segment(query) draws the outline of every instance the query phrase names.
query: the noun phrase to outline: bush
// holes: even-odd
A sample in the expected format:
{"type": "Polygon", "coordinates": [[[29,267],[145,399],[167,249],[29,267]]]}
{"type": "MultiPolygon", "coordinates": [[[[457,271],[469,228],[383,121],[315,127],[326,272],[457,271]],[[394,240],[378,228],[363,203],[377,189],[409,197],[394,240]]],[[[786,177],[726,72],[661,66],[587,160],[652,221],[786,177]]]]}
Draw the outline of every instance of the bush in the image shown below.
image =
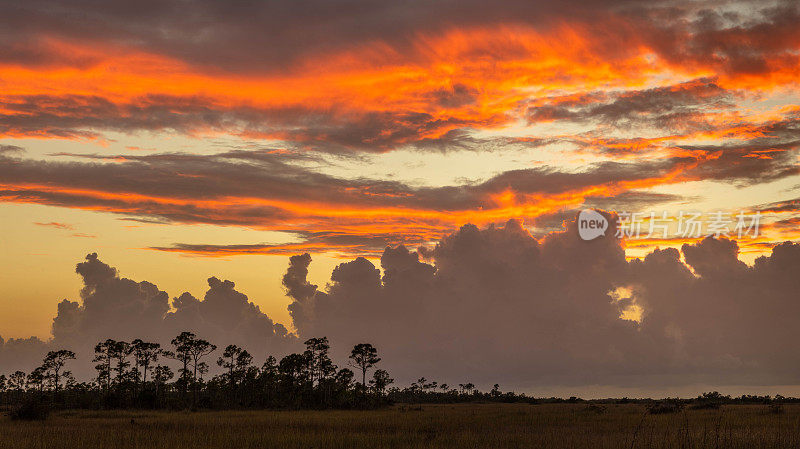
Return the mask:
{"type": "Polygon", "coordinates": [[[676,413],[680,412],[683,408],[683,404],[677,401],[671,400],[664,400],[655,403],[649,406],[647,410],[649,414],[663,414],[676,413]]]}
{"type": "Polygon", "coordinates": [[[719,409],[723,403],[729,402],[732,398],[729,396],[725,396],[715,391],[704,393],[693,400],[689,408],[694,410],[713,409],[719,409]]]}
{"type": "Polygon", "coordinates": [[[29,421],[40,420],[44,420],[48,417],[50,410],[48,406],[39,400],[26,400],[20,404],[12,407],[10,413],[10,418],[13,420],[25,420],[29,421]]]}

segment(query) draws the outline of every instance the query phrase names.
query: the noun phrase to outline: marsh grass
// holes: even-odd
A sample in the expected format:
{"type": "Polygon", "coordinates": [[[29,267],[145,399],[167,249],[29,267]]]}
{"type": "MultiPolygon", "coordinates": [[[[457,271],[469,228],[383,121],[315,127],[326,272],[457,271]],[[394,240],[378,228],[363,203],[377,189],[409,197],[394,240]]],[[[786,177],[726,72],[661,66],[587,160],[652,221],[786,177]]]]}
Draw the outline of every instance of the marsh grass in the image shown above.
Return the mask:
{"type": "Polygon", "coordinates": [[[181,448],[192,449],[215,448],[590,448],[775,448],[800,447],[800,405],[786,405],[783,413],[774,414],[764,405],[728,405],[716,410],[685,410],[679,413],[654,415],[647,414],[644,405],[630,404],[604,405],[604,413],[587,412],[586,404],[460,404],[456,405],[424,405],[421,410],[398,407],[383,410],[361,411],[259,411],[185,412],[71,411],[54,413],[48,420],[39,422],[12,421],[7,417],[0,418],[0,447],[19,449],[35,448],[62,449],[85,448],[181,448]]]}

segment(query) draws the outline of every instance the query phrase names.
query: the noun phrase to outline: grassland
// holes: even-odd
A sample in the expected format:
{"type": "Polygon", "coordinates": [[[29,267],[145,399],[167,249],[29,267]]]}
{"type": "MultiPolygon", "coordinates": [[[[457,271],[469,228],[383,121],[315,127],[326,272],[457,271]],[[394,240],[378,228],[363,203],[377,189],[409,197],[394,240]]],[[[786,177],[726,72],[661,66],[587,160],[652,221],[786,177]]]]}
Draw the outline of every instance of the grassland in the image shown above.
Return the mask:
{"type": "Polygon", "coordinates": [[[168,412],[62,411],[41,422],[22,422],[0,417],[0,447],[17,449],[134,448],[202,449],[207,448],[569,448],[773,448],[800,447],[800,405],[786,405],[783,413],[773,413],[764,405],[729,405],[710,410],[688,410],[678,413],[658,415],[646,414],[643,406],[632,404],[606,405],[605,409],[579,404],[462,404],[458,405],[425,405],[420,408],[399,406],[379,411],[270,411],[168,412]]]}

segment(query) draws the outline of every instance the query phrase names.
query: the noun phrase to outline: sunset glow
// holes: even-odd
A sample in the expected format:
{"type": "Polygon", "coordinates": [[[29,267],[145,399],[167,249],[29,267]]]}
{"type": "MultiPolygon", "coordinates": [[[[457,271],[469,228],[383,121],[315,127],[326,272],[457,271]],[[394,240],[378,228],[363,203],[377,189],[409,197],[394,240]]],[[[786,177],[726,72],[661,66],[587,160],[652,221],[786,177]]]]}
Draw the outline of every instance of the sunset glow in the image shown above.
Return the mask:
{"type": "MultiPolygon", "coordinates": [[[[769,266],[776,245],[800,238],[800,13],[796,1],[701,1],[669,2],[577,2],[572,7],[526,2],[480,6],[467,1],[458,12],[436,2],[416,9],[399,5],[305,5],[290,14],[272,2],[221,9],[213,4],[148,6],[133,12],[120,5],[77,6],[69,12],[34,1],[0,10],[4,30],[0,46],[0,200],[5,297],[0,300],[0,334],[5,339],[69,340],[57,333],[71,307],[82,310],[90,282],[75,275],[74,266],[92,252],[126,278],[154,283],[176,301],[184,290],[201,299],[209,276],[234,279],[256,307],[294,338],[335,327],[317,321],[327,305],[306,308],[286,283],[288,257],[307,253],[315,260],[303,287],[335,298],[347,268],[372,277],[368,268],[340,263],[363,257],[379,269],[378,289],[391,285],[390,263],[412,258],[432,264],[440,274],[463,269],[460,258],[484,257],[497,280],[525,270],[479,255],[500,247],[523,262],[547,255],[559,270],[575,262],[556,249],[573,248],[558,236],[572,231],[578,211],[592,208],[617,221],[621,213],[641,213],[647,228],[650,213],[760,214],[759,235],[710,242],[699,236],[622,238],[607,248],[631,273],[591,286],[613,292],[593,314],[649,337],[648,319],[673,327],[673,315],[656,313],[652,291],[636,283],[656,264],[682,264],[674,279],[702,278],[705,259],[691,254],[711,249],[733,255],[730,268],[769,266]],[[475,253],[459,249],[462,239],[476,245],[475,253]]],[[[489,299],[511,309],[526,299],[499,282],[489,299]]],[[[567,296],[540,310],[558,320],[576,299],[567,296]]],[[[428,315],[447,313],[444,306],[407,300],[428,315]]],[[[475,290],[461,285],[448,293],[456,297],[475,290]]]]}

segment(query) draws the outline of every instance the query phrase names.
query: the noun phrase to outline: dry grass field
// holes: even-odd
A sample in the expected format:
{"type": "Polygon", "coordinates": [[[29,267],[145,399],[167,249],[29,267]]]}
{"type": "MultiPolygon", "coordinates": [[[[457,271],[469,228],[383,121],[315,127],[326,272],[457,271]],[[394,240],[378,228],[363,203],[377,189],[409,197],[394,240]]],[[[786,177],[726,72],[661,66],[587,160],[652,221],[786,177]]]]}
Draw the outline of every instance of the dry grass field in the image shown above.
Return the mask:
{"type": "Polygon", "coordinates": [[[519,405],[515,404],[464,404],[460,405],[426,405],[419,409],[400,406],[378,411],[257,411],[189,412],[69,411],[56,413],[45,421],[35,422],[12,421],[6,417],[0,418],[0,447],[17,449],[136,448],[194,449],[215,448],[585,448],[775,448],[800,447],[800,406],[786,406],[784,413],[771,413],[767,406],[729,405],[716,410],[688,410],[677,413],[657,415],[645,414],[641,404],[608,405],[603,409],[580,404],[519,405]]]}

